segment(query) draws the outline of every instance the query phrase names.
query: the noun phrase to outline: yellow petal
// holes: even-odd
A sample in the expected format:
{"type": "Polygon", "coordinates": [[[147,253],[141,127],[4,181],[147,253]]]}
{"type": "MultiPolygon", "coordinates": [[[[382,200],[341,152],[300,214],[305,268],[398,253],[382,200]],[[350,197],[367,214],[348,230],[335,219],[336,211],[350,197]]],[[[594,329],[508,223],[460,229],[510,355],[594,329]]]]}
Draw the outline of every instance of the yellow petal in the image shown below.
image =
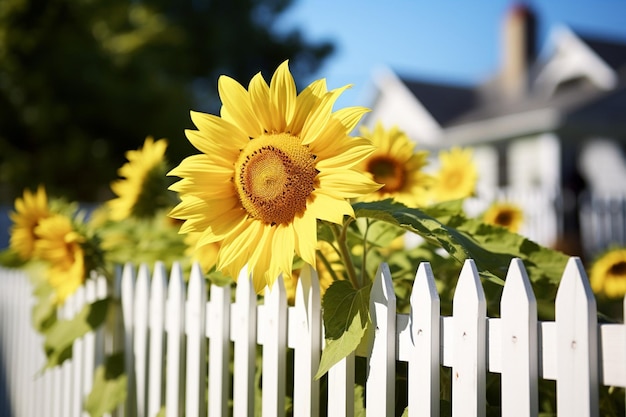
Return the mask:
{"type": "Polygon", "coordinates": [[[263,129],[253,110],[248,92],[237,82],[231,78],[226,76],[221,76],[218,81],[219,96],[223,104],[221,113],[222,118],[232,123],[244,132],[248,137],[253,138],[263,133],[263,129]]]}

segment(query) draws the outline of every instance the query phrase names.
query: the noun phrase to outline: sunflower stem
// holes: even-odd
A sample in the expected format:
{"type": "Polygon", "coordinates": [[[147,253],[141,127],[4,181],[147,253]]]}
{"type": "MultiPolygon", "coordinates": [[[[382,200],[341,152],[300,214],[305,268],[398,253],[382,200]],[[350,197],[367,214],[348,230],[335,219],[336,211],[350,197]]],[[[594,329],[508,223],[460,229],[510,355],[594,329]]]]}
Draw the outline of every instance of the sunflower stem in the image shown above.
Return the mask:
{"type": "Polygon", "coordinates": [[[368,248],[367,241],[367,235],[371,224],[369,219],[366,218],[366,228],[363,237],[363,253],[362,258],[361,279],[361,283],[365,283],[368,278],[366,271],[366,264],[368,248]]]}
{"type": "Polygon", "coordinates": [[[331,229],[337,242],[341,257],[345,265],[347,274],[353,286],[357,290],[361,288],[351,256],[346,237],[348,225],[351,223],[352,219],[348,218],[340,232],[338,225],[334,224],[331,225],[331,229]]]}
{"type": "Polygon", "coordinates": [[[328,260],[324,255],[321,250],[316,250],[316,254],[319,259],[325,267],[329,272],[333,279],[333,281],[335,281],[339,280],[339,278],[336,273],[333,269],[331,264],[328,260]]]}

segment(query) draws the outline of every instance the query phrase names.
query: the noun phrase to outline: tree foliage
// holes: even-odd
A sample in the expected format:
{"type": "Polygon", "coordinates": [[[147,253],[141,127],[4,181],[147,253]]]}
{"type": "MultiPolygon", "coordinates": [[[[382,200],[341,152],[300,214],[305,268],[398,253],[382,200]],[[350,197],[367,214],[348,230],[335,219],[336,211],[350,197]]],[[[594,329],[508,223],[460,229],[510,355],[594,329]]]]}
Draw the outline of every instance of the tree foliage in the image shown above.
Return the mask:
{"type": "Polygon", "coordinates": [[[175,161],[195,152],[184,137],[184,129],[192,128],[188,110],[218,112],[217,79],[223,73],[239,80],[250,79],[260,68],[265,76],[287,58],[296,80],[313,73],[333,49],[329,42],[313,44],[306,41],[297,29],[279,36],[273,29],[276,20],[292,0],[178,1],[152,0],[137,1],[123,0],[3,0],[0,4],[0,202],[9,203],[26,187],[33,188],[44,181],[51,192],[83,201],[98,201],[109,197],[108,183],[116,177],[116,170],[124,160],[124,151],[138,148],[147,135],[169,138],[168,157],[175,161]]]}

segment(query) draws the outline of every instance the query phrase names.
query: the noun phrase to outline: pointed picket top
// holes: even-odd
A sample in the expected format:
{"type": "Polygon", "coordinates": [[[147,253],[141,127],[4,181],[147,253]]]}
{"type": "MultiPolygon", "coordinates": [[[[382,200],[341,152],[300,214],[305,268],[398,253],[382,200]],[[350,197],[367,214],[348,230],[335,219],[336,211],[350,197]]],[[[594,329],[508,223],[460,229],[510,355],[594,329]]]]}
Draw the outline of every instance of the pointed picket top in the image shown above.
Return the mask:
{"type": "Polygon", "coordinates": [[[567,415],[596,416],[598,412],[598,366],[597,317],[596,302],[581,260],[577,257],[570,257],[564,272],[557,292],[555,304],[555,318],[557,329],[557,408],[560,414],[567,415]]]}
{"type": "Polygon", "coordinates": [[[478,304],[486,302],[484,292],[478,271],[474,261],[471,259],[466,259],[460,273],[454,295],[453,303],[458,299],[459,301],[466,300],[474,300],[478,304]]]}
{"type": "Polygon", "coordinates": [[[513,303],[522,302],[526,305],[531,305],[536,304],[536,300],[534,294],[533,289],[522,261],[520,258],[514,258],[511,261],[507,274],[504,288],[501,299],[501,303],[504,304],[510,298],[513,303]]]}
{"type": "Polygon", "coordinates": [[[571,257],[568,261],[561,280],[556,297],[555,306],[557,309],[560,304],[565,303],[569,306],[570,302],[566,299],[576,296],[582,296],[585,300],[589,307],[587,310],[592,308],[595,312],[595,298],[585,271],[583,263],[579,257],[571,257]]]}
{"type": "Polygon", "coordinates": [[[205,384],[207,372],[206,361],[206,326],[205,322],[206,316],[205,308],[207,299],[205,277],[198,263],[194,263],[192,266],[188,285],[185,322],[187,338],[186,367],[186,391],[185,414],[189,416],[196,416],[205,415],[205,384]]]}
{"type": "Polygon", "coordinates": [[[314,378],[319,366],[321,350],[321,311],[320,288],[317,272],[307,263],[301,270],[296,288],[295,305],[295,326],[290,328],[295,331],[294,374],[299,376],[294,382],[294,415],[303,415],[314,417],[319,416],[319,381],[314,378]]]}
{"type": "Polygon", "coordinates": [[[428,262],[421,262],[418,268],[410,297],[411,308],[410,321],[411,338],[413,342],[409,363],[409,397],[408,408],[410,417],[422,415],[439,415],[440,401],[439,381],[440,376],[440,300],[431,266],[428,262]]]}
{"type": "MultiPolygon", "coordinates": [[[[185,283],[181,266],[179,262],[174,262],[171,269],[167,291],[167,310],[171,311],[177,308],[182,310],[184,306],[185,292],[185,283]]],[[[184,315],[181,314],[174,316],[167,314],[165,318],[166,322],[166,331],[178,331],[184,323],[184,315]]]]}
{"type": "Polygon", "coordinates": [[[455,291],[453,300],[454,344],[452,375],[452,400],[453,406],[452,413],[453,417],[464,416],[484,416],[486,412],[486,301],[484,293],[476,266],[471,258],[464,262],[455,291]]]}
{"type": "Polygon", "coordinates": [[[244,302],[245,304],[249,304],[251,299],[254,299],[254,303],[256,306],[256,295],[252,281],[252,276],[250,272],[248,272],[248,267],[249,266],[245,265],[240,272],[237,280],[236,291],[236,298],[237,302],[244,302]]]}
{"type": "Polygon", "coordinates": [[[236,299],[231,316],[231,338],[234,343],[234,349],[233,360],[234,364],[233,379],[233,417],[246,417],[254,414],[254,398],[255,394],[254,385],[257,333],[257,296],[253,290],[252,277],[245,265],[239,273],[236,289],[236,299]]]}
{"type": "Polygon", "coordinates": [[[166,297],[167,275],[163,262],[159,261],[155,263],[154,270],[150,286],[150,327],[155,326],[159,326],[164,319],[163,309],[166,297]]]}
{"type": "Polygon", "coordinates": [[[521,259],[515,258],[510,263],[501,300],[501,360],[502,408],[503,414],[518,416],[536,416],[538,412],[538,360],[537,305],[531,284],[521,259]]]}
{"type": "Polygon", "coordinates": [[[295,304],[298,306],[302,306],[302,308],[307,314],[302,318],[307,320],[307,327],[310,328],[312,323],[316,323],[317,315],[321,310],[321,303],[320,286],[317,272],[313,268],[311,265],[307,264],[301,269],[299,278],[297,282],[295,300],[295,304]]]}
{"type": "Polygon", "coordinates": [[[395,389],[396,305],[396,298],[388,265],[382,262],[379,266],[373,281],[370,297],[370,314],[374,336],[371,347],[366,385],[366,391],[378,393],[375,395],[366,397],[366,408],[368,416],[394,415],[395,389]]]}

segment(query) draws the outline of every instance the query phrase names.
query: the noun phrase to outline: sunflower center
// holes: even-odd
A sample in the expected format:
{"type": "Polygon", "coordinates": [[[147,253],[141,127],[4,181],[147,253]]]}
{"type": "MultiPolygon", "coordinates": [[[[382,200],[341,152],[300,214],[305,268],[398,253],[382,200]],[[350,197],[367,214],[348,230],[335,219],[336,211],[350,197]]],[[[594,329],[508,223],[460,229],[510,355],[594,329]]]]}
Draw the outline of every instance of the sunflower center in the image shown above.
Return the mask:
{"type": "Polygon", "coordinates": [[[626,276],[626,262],[622,261],[614,264],[610,266],[609,272],[611,275],[618,276],[626,276]]]}
{"type": "Polygon", "coordinates": [[[505,210],[503,210],[498,213],[495,219],[495,223],[499,225],[506,226],[512,225],[511,224],[513,219],[513,215],[511,211],[505,210]]]}
{"type": "Polygon", "coordinates": [[[301,144],[299,138],[286,133],[266,134],[250,141],[241,152],[235,166],[235,176],[234,181],[241,203],[251,217],[269,224],[289,224],[295,216],[304,212],[308,198],[314,190],[317,182],[316,177],[318,172],[315,166],[315,155],[311,154],[308,147],[301,144]]]}
{"type": "Polygon", "coordinates": [[[375,181],[384,185],[378,192],[396,192],[404,187],[406,174],[403,166],[394,159],[387,156],[375,156],[369,160],[366,170],[374,176],[375,181]]]}

